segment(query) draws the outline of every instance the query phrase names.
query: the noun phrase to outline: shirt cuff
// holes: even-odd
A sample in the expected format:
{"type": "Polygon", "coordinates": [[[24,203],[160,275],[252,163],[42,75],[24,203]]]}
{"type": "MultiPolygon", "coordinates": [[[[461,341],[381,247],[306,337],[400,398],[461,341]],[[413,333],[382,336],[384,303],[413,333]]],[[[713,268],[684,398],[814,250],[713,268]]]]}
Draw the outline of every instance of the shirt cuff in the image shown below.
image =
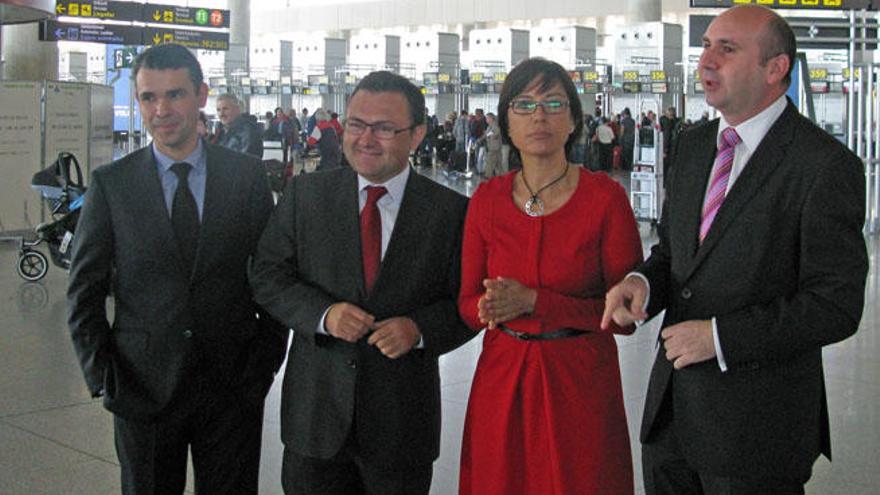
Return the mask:
{"type": "Polygon", "coordinates": [[[726,362],[724,358],[723,352],[720,345],[720,341],[718,333],[717,320],[714,316],[711,320],[712,326],[713,337],[717,360],[719,367],[722,372],[727,372],[727,367],[726,362]]]}
{"type": "Polygon", "coordinates": [[[318,323],[316,331],[317,334],[330,335],[325,326],[325,321],[331,307],[328,307],[324,312],[321,317],[318,323]]]}
{"type": "MultiPolygon", "coordinates": [[[[647,290],[645,300],[642,309],[643,312],[646,312],[650,302],[651,286],[649,281],[646,276],[638,272],[633,271],[627,274],[625,278],[631,277],[636,277],[642,280],[646,284],[647,290]]],[[[636,322],[637,325],[641,325],[644,324],[644,319],[636,322]]]]}

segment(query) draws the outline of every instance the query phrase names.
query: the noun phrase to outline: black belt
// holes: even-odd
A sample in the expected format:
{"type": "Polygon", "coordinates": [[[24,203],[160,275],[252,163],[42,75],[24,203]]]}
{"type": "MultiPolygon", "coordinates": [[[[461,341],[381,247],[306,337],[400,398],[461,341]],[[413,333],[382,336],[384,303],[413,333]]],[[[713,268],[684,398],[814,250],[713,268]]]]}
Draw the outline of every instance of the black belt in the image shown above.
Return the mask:
{"type": "Polygon", "coordinates": [[[502,324],[496,328],[502,332],[510,336],[524,341],[539,340],[551,340],[574,337],[586,334],[586,331],[570,328],[562,328],[551,332],[541,333],[527,333],[514,330],[502,324]]]}

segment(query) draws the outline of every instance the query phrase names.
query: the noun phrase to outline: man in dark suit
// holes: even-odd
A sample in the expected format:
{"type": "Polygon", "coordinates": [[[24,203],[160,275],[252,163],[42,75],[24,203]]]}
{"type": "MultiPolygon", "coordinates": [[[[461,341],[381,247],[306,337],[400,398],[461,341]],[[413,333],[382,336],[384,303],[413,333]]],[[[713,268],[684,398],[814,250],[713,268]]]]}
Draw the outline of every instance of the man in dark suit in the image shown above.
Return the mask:
{"type": "Polygon", "coordinates": [[[862,230],[865,198],[863,166],[856,156],[804,117],[785,96],[795,53],[795,37],[785,21],[769,9],[749,5],[724,11],[707,28],[699,69],[708,102],[722,114],[720,119],[681,134],[657,244],[646,262],[608,293],[603,323],[627,324],[667,310],[660,335],[663,344],[651,372],[641,433],[646,494],[802,494],[818,454],[830,455],[829,423],[822,366],[822,347],[847,338],[857,330],[863,306],[867,256],[862,230]]]}
{"type": "Polygon", "coordinates": [[[287,494],[428,494],[434,461],[439,454],[440,412],[438,356],[459,346],[473,335],[460,319],[455,304],[459,283],[461,231],[466,208],[466,198],[412,171],[407,159],[426,134],[423,95],[408,80],[388,72],[375,72],[361,80],[350,99],[344,133],[344,152],[351,166],[298,177],[289,185],[260,242],[251,279],[257,301],[277,319],[295,330],[282,391],[283,486],[287,494]]]}
{"type": "Polygon", "coordinates": [[[260,318],[247,281],[247,265],[272,208],[270,191],[258,159],[204,143],[195,132],[200,108],[206,103],[207,90],[198,61],[184,46],[161,44],[139,55],[132,70],[144,124],[154,137],[151,145],[93,172],[74,243],[68,295],[70,331],[91,395],[103,397],[105,407],[114,414],[116,447],[122,471],[123,494],[181,494],[185,488],[188,447],[192,453],[197,492],[219,494],[257,493],[264,397],[284,356],[288,331],[265,315],[260,318]],[[104,303],[113,290],[113,322],[108,321],[104,303]]]}

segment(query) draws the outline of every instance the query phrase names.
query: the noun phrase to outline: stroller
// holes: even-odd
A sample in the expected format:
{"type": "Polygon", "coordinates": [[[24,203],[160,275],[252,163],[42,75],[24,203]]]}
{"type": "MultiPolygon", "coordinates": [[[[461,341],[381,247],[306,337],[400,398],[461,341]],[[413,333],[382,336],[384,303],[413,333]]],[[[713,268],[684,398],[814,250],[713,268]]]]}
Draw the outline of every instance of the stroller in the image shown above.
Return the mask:
{"type": "Polygon", "coordinates": [[[66,270],[70,265],[70,248],[86,189],[83,182],[82,170],[78,161],[72,153],[62,152],[54,163],[33,176],[31,187],[40,193],[47,202],[51,211],[52,221],[39,224],[35,229],[36,238],[32,240],[21,239],[19,247],[19,256],[16,269],[20,277],[28,281],[36,281],[42,279],[48,271],[48,261],[44,253],[33,248],[44,242],[47,244],[53,264],[66,270]],[[72,174],[75,170],[76,181],[72,181],[72,174]]]}

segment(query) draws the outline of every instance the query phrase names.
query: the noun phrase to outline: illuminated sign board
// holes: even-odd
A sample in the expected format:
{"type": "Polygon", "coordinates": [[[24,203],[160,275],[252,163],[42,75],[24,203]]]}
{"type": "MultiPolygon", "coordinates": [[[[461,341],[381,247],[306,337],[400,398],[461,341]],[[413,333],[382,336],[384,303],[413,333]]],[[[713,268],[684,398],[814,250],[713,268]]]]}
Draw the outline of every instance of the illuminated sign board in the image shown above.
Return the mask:
{"type": "Polygon", "coordinates": [[[740,5],[747,5],[751,4],[764,6],[769,8],[788,9],[829,10],[859,10],[868,8],[871,4],[871,0],[690,0],[690,6],[696,8],[725,8],[740,5]]]}

